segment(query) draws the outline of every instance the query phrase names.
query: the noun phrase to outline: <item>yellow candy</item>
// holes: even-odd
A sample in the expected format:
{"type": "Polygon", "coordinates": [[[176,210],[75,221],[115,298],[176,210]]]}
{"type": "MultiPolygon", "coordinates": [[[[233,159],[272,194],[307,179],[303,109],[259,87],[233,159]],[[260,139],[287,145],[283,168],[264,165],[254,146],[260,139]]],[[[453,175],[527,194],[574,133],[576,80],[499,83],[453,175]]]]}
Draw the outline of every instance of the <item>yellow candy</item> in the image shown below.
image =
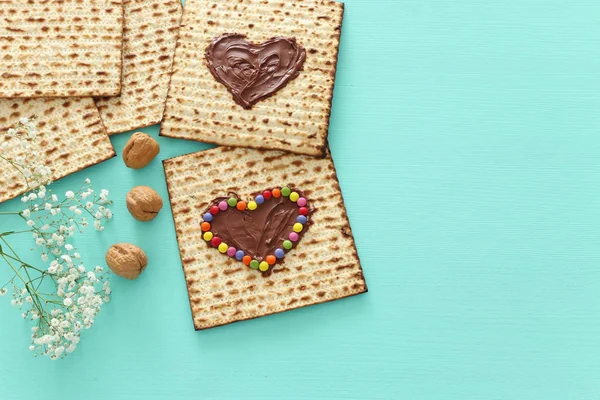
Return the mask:
{"type": "Polygon", "coordinates": [[[292,192],[289,197],[291,201],[295,202],[299,199],[300,195],[296,192],[292,192]]]}
{"type": "Polygon", "coordinates": [[[204,233],[203,237],[205,241],[211,241],[213,237],[213,233],[209,231],[204,233]]]}
{"type": "Polygon", "coordinates": [[[266,261],[262,261],[259,265],[259,267],[260,271],[264,272],[268,270],[269,269],[269,265],[266,261]]]}
{"type": "Polygon", "coordinates": [[[301,232],[303,229],[303,225],[300,223],[295,223],[293,227],[293,231],[297,233],[301,232]]]}
{"type": "Polygon", "coordinates": [[[251,201],[247,204],[247,208],[250,210],[256,210],[257,206],[258,206],[256,202],[255,201],[251,201]]]}
{"type": "Polygon", "coordinates": [[[227,244],[223,243],[221,243],[218,247],[219,252],[224,253],[226,253],[228,249],[229,246],[227,244]]]}

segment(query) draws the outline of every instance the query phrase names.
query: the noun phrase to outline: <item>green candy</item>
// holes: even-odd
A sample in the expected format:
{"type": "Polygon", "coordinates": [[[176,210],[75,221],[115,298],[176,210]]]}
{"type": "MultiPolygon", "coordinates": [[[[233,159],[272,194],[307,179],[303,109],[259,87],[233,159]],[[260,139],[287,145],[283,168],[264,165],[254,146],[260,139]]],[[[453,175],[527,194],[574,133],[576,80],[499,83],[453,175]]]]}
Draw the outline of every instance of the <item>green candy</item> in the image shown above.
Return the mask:
{"type": "Polygon", "coordinates": [[[283,247],[288,250],[292,248],[293,244],[290,240],[285,240],[283,243],[283,247]]]}
{"type": "Polygon", "coordinates": [[[238,199],[233,198],[229,198],[227,201],[228,205],[232,207],[235,207],[236,206],[238,201],[236,200],[238,199]]]}
{"type": "Polygon", "coordinates": [[[259,267],[259,262],[257,260],[253,260],[251,261],[249,266],[253,269],[258,269],[259,267]]]}
{"type": "Polygon", "coordinates": [[[291,193],[291,189],[288,187],[284,187],[281,189],[281,193],[284,197],[288,197],[291,193]]]}

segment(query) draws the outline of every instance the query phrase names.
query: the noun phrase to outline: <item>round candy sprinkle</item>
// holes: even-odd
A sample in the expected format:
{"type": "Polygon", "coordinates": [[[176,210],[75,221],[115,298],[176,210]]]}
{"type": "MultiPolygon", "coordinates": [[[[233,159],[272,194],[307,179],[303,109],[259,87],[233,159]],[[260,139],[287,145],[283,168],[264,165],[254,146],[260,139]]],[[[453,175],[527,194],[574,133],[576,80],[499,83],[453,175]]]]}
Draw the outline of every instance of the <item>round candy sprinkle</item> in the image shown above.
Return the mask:
{"type": "Polygon", "coordinates": [[[213,237],[211,241],[211,244],[215,247],[219,246],[221,243],[221,239],[218,237],[213,237]]]}
{"type": "Polygon", "coordinates": [[[268,190],[264,191],[262,195],[263,195],[264,199],[267,200],[271,199],[272,195],[272,192],[268,190]]]}
{"type": "Polygon", "coordinates": [[[203,216],[204,221],[208,222],[212,222],[213,218],[213,215],[209,212],[210,213],[205,213],[203,216]]]}
{"type": "Polygon", "coordinates": [[[241,211],[243,211],[245,210],[247,205],[246,204],[244,201],[241,201],[237,203],[236,208],[241,211]]]}
{"type": "Polygon", "coordinates": [[[256,260],[252,260],[249,265],[252,269],[258,269],[259,267],[259,262],[256,260]]]}
{"type": "Polygon", "coordinates": [[[229,247],[227,250],[227,255],[231,257],[235,256],[236,252],[236,248],[234,247],[229,247]]]}
{"type": "Polygon", "coordinates": [[[278,198],[281,196],[281,191],[278,189],[274,189],[272,192],[273,197],[278,198]]]}
{"type": "Polygon", "coordinates": [[[286,239],[283,243],[283,247],[288,250],[292,248],[293,244],[291,241],[287,240],[286,239]]]}
{"type": "Polygon", "coordinates": [[[302,215],[306,216],[308,213],[308,208],[304,207],[300,207],[298,212],[299,212],[300,215],[302,215]]]}
{"type": "Polygon", "coordinates": [[[289,239],[293,242],[295,242],[299,240],[299,235],[295,232],[291,232],[289,235],[289,239]]]}
{"type": "Polygon", "coordinates": [[[221,211],[223,211],[227,210],[228,206],[227,202],[223,201],[221,201],[218,206],[221,211]]]}
{"type": "Polygon", "coordinates": [[[293,227],[294,232],[298,233],[302,231],[303,229],[303,225],[299,223],[295,223],[293,227]]]}
{"type": "Polygon", "coordinates": [[[219,211],[219,210],[218,206],[214,205],[216,206],[211,206],[210,210],[210,214],[214,215],[218,213],[219,211]]]}
{"type": "Polygon", "coordinates": [[[263,261],[261,263],[260,261],[259,267],[260,271],[265,272],[269,269],[269,264],[267,262],[263,261]]]}
{"type": "Polygon", "coordinates": [[[284,197],[288,197],[291,193],[291,189],[288,187],[284,187],[281,189],[281,193],[284,197]]]}
{"type": "Polygon", "coordinates": [[[211,227],[211,224],[208,222],[202,222],[201,225],[201,230],[204,232],[210,231],[211,227]]]}
{"type": "Polygon", "coordinates": [[[213,233],[211,232],[205,232],[203,236],[203,239],[206,241],[211,241],[213,238],[213,233]]]}
{"type": "Polygon", "coordinates": [[[283,249],[279,248],[277,249],[276,249],[274,253],[276,257],[280,259],[284,257],[285,254],[283,249]]]}
{"type": "Polygon", "coordinates": [[[245,256],[242,258],[242,262],[247,266],[249,266],[252,260],[253,259],[249,256],[245,256]]]}
{"type": "Polygon", "coordinates": [[[235,256],[238,261],[242,261],[244,257],[245,254],[244,253],[242,250],[238,250],[235,254],[235,256]]]}
{"type": "Polygon", "coordinates": [[[233,198],[229,198],[227,201],[228,205],[232,207],[236,206],[237,202],[237,199],[233,198]]]}
{"type": "Polygon", "coordinates": [[[257,195],[255,198],[256,203],[259,204],[259,205],[264,203],[265,199],[263,195],[257,195]]]}
{"type": "Polygon", "coordinates": [[[224,243],[220,243],[218,247],[219,252],[224,253],[226,253],[228,249],[228,245],[224,243]]]}
{"type": "Polygon", "coordinates": [[[297,218],[297,222],[302,224],[306,224],[307,221],[307,217],[303,215],[299,215],[297,218]]]}
{"type": "Polygon", "coordinates": [[[298,202],[297,201],[299,198],[300,197],[298,193],[296,192],[292,192],[289,196],[290,200],[294,202],[298,202]]]}
{"type": "Polygon", "coordinates": [[[256,209],[258,206],[256,202],[254,201],[250,201],[247,206],[249,210],[256,210],[256,209]]]}
{"type": "Polygon", "coordinates": [[[306,206],[307,202],[306,198],[300,197],[297,201],[298,206],[302,207],[306,206]]]}
{"type": "Polygon", "coordinates": [[[270,265],[271,265],[275,264],[276,260],[276,257],[273,255],[268,255],[265,260],[270,265]]]}

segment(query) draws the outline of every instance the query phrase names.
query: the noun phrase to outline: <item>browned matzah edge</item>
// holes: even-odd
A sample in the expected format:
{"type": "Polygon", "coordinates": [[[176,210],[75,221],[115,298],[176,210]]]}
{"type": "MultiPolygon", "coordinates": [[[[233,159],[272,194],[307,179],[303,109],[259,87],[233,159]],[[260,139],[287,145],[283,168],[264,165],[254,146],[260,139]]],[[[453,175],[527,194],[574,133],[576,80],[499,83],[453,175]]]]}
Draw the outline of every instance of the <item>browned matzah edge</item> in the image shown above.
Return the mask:
{"type": "MultiPolygon", "coordinates": [[[[316,305],[323,304],[367,293],[368,287],[356,245],[356,241],[352,233],[352,239],[354,254],[361,274],[363,278],[364,286],[364,290],[354,293],[310,304],[299,306],[292,306],[286,309],[276,311],[266,314],[245,318],[201,328],[196,326],[193,310],[192,302],[192,298],[189,291],[190,287],[186,279],[186,289],[187,290],[191,316],[195,331],[201,331],[232,324],[234,323],[256,319],[316,305]]],[[[166,176],[165,164],[173,162],[177,159],[192,154],[214,150],[212,149],[207,149],[178,156],[162,160],[163,168],[165,171],[165,178],[170,207],[175,231],[178,250],[180,257],[181,265],[185,281],[185,271],[183,267],[183,256],[179,242],[179,234],[177,230],[177,224],[175,219],[175,215],[172,208],[171,189],[169,181],[166,176]]],[[[339,190],[348,224],[348,226],[352,232],[351,222],[347,214],[345,203],[337,174],[337,170],[332,158],[331,162],[334,170],[334,178],[339,190]]],[[[325,157],[331,154],[328,144],[325,147],[325,157]]],[[[260,151],[273,151],[270,149],[260,149],[260,151]]]]}

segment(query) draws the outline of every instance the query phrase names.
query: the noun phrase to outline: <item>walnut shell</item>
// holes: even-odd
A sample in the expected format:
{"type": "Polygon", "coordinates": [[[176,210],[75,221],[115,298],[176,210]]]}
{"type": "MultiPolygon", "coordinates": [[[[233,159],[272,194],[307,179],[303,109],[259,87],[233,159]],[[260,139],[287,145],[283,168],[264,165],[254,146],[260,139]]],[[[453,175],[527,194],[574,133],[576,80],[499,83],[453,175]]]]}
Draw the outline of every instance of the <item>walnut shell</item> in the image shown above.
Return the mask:
{"type": "Polygon", "coordinates": [[[163,206],[163,202],[159,194],[151,188],[146,186],[137,186],[130,190],[126,197],[126,201],[127,207],[130,213],[136,220],[145,222],[153,220],[156,217],[163,206]]]}
{"type": "Polygon", "coordinates": [[[145,269],[148,263],[147,257],[143,250],[136,246],[126,243],[120,243],[110,247],[105,256],[106,263],[115,274],[130,280],[136,279],[145,269]]]}
{"type": "Polygon", "coordinates": [[[135,132],[130,138],[124,148],[123,153],[123,159],[127,167],[135,169],[141,169],[150,163],[160,152],[160,146],[153,137],[141,132],[135,132]]]}

